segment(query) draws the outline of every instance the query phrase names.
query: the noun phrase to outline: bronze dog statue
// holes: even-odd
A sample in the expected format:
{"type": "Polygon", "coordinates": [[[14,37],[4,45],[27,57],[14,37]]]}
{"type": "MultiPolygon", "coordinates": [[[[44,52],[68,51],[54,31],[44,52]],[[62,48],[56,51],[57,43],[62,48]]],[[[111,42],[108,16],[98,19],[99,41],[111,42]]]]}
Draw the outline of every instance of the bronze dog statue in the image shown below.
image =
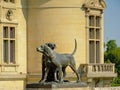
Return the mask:
{"type": "MultiPolygon", "coordinates": [[[[49,68],[49,71],[46,79],[45,82],[49,82],[54,81],[58,82],[58,71],[55,70],[55,66],[54,68],[52,64],[49,68]],[[56,73],[55,74],[55,72],[56,72],[56,73]]],[[[44,79],[46,67],[47,67],[47,63],[49,62],[50,64],[50,61],[48,57],[44,54],[42,56],[42,77],[40,81],[38,82],[40,82],[44,79]]],[[[56,47],[56,44],[52,43],[45,43],[45,45],[46,45],[52,49],[53,51],[56,47]]],[[[63,74],[64,78],[66,76],[65,67],[62,67],[63,74]]],[[[37,50],[38,52],[38,47],[37,50]]]]}
{"type": "MultiPolygon", "coordinates": [[[[38,82],[40,82],[44,79],[46,67],[46,61],[48,61],[48,59],[43,53],[42,58],[42,77],[40,81],[38,82]]],[[[50,67],[50,72],[49,70],[48,74],[46,81],[48,82],[53,81],[55,81],[54,76],[55,71],[54,71],[52,67],[50,67]],[[48,76],[49,76],[49,77],[48,78],[48,76]]],[[[53,50],[57,47],[56,46],[54,43],[45,43],[45,45],[47,45],[49,47],[53,50]]],[[[38,49],[37,48],[37,50],[38,50],[38,49]]]]}
{"type": "Polygon", "coordinates": [[[80,82],[80,77],[76,69],[76,66],[75,61],[73,56],[76,51],[77,47],[77,43],[75,39],[75,47],[74,51],[70,54],[60,54],[54,51],[49,47],[47,45],[43,45],[38,48],[37,47],[37,51],[41,52],[42,53],[48,58],[49,58],[46,64],[47,67],[46,68],[44,79],[41,81],[42,83],[46,81],[49,70],[49,67],[53,66],[55,69],[55,73],[57,70],[59,75],[58,76],[59,82],[63,82],[63,75],[62,71],[63,67],[66,68],[67,66],[71,66],[70,67],[75,73],[77,77],[77,82],[80,82]]]}

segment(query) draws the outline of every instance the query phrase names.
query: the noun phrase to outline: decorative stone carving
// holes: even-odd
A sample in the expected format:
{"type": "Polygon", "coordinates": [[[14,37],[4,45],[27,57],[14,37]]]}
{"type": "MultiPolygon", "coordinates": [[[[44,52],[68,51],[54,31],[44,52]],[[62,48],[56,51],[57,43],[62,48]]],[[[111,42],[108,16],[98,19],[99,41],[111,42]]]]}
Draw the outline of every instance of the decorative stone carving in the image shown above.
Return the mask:
{"type": "Polygon", "coordinates": [[[104,2],[104,0],[88,0],[83,4],[83,7],[90,8],[91,8],[104,9],[106,6],[104,2]]]}
{"type": "Polygon", "coordinates": [[[6,19],[11,21],[13,18],[13,11],[10,9],[9,9],[6,14],[6,19]]]}
{"type": "Polygon", "coordinates": [[[99,6],[99,0],[91,0],[90,2],[90,6],[99,6]]]}

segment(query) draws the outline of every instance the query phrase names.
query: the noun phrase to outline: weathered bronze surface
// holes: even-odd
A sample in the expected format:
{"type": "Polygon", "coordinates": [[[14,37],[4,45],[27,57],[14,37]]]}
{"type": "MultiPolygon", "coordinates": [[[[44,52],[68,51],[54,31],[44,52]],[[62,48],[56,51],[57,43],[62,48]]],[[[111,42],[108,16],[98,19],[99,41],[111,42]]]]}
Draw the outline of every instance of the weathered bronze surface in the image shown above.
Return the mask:
{"type": "Polygon", "coordinates": [[[40,83],[45,83],[47,81],[51,82],[52,81],[60,82],[60,83],[64,81],[64,77],[66,76],[65,69],[67,66],[71,66],[70,67],[75,73],[77,77],[77,82],[80,82],[80,77],[76,69],[76,66],[75,61],[73,55],[75,54],[77,47],[77,43],[75,39],[75,46],[74,51],[70,54],[60,54],[54,51],[54,49],[56,45],[54,44],[49,43],[48,45],[48,43],[40,46],[40,47],[37,48],[37,51],[42,53],[43,55],[42,62],[43,60],[42,67],[42,80],[41,78],[40,83]]]}

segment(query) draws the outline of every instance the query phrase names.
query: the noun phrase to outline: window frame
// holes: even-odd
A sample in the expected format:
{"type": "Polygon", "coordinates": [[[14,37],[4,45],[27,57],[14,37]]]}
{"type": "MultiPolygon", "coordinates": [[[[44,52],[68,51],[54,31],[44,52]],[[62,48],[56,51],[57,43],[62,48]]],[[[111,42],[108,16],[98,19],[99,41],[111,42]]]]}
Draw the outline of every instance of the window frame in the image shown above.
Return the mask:
{"type": "Polygon", "coordinates": [[[16,0],[3,0],[4,2],[9,3],[13,3],[14,5],[15,1],[16,0]]]}
{"type": "MultiPolygon", "coordinates": [[[[15,25],[4,25],[2,26],[2,64],[5,64],[5,65],[11,65],[11,64],[14,65],[17,64],[16,55],[17,53],[16,53],[16,47],[17,45],[16,45],[16,26],[15,25]],[[5,53],[4,53],[4,41],[7,41],[8,42],[8,50],[7,50],[8,52],[7,53],[8,53],[8,60],[6,60],[4,58],[5,53]],[[6,36],[4,37],[4,29],[5,27],[8,27],[8,37],[6,37],[6,36]],[[13,37],[9,36],[11,35],[10,32],[12,29],[10,29],[11,27],[14,28],[14,34],[13,37]],[[11,47],[11,44],[14,43],[13,47],[14,46],[12,49],[12,50],[15,50],[11,52],[11,48],[10,47],[11,47]],[[14,58],[14,60],[11,60],[11,58],[14,58]],[[10,56],[12,55],[13,57],[10,56]],[[13,53],[11,54],[11,53],[13,53]],[[5,62],[5,61],[7,61],[5,62]],[[14,37],[14,38],[13,37],[14,37]]],[[[12,34],[13,34],[13,33],[12,34]]]]}
{"type": "Polygon", "coordinates": [[[88,34],[88,41],[87,39],[88,43],[88,63],[100,63],[101,61],[100,57],[101,55],[101,40],[102,42],[101,37],[101,24],[102,22],[101,21],[102,17],[101,19],[101,14],[95,15],[97,14],[91,13],[93,14],[88,13],[90,14],[87,14],[87,22],[88,20],[87,27],[88,32],[87,30],[88,33],[87,36],[88,34]],[[92,42],[93,42],[93,46],[94,48],[91,50],[90,46],[91,48],[92,46],[89,44],[92,42]],[[92,18],[94,20],[91,20],[91,16],[92,18]],[[92,59],[94,60],[91,60],[92,59]]]}

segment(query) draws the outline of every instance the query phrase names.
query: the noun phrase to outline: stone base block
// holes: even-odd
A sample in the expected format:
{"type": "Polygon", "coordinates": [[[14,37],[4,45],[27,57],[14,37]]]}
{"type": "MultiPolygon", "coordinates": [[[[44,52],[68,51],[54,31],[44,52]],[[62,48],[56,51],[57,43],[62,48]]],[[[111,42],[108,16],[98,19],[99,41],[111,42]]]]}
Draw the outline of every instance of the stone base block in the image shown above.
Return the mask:
{"type": "Polygon", "coordinates": [[[80,90],[89,90],[89,87],[88,89],[87,84],[83,83],[79,83],[67,82],[59,84],[60,83],[55,83],[49,82],[51,83],[39,84],[40,83],[29,84],[26,86],[27,90],[73,90],[71,89],[80,90]]]}

